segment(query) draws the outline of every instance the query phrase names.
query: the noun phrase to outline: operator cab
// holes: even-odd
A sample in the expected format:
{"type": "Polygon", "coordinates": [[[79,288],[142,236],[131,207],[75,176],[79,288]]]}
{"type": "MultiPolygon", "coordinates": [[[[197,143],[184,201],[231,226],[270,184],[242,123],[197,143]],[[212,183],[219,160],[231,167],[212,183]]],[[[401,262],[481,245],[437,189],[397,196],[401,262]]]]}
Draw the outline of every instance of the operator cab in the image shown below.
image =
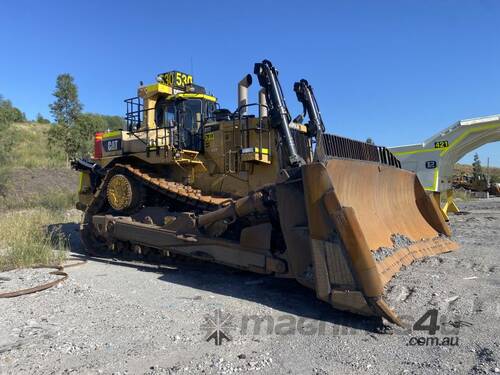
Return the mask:
{"type": "Polygon", "coordinates": [[[214,96],[207,94],[205,89],[201,86],[193,84],[193,76],[177,71],[171,71],[157,75],[157,83],[146,85],[141,84],[138,90],[138,96],[125,100],[127,107],[127,113],[126,118],[127,126],[126,130],[135,134],[147,133],[146,138],[168,136],[170,144],[179,149],[203,152],[203,127],[208,120],[214,118],[217,111],[217,100],[214,96]]]}
{"type": "Polygon", "coordinates": [[[166,128],[171,130],[174,136],[173,144],[180,149],[186,149],[203,152],[203,127],[207,120],[212,117],[216,107],[216,99],[213,97],[204,93],[181,93],[174,95],[160,98],[155,107],[155,123],[158,128],[166,128]]]}

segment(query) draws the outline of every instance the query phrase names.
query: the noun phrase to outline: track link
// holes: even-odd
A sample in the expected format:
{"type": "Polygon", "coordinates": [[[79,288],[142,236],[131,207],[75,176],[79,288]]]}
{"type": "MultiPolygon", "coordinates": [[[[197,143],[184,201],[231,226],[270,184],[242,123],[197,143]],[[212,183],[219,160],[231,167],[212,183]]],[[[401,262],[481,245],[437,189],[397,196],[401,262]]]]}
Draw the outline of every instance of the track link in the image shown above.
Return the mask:
{"type": "Polygon", "coordinates": [[[202,194],[201,190],[177,182],[169,181],[162,177],[145,171],[128,164],[116,164],[109,170],[94,194],[94,198],[91,204],[86,209],[80,229],[83,243],[89,253],[102,252],[106,246],[103,242],[98,240],[93,233],[92,217],[100,212],[106,201],[106,187],[110,179],[115,172],[124,173],[134,178],[144,184],[145,186],[154,190],[170,199],[187,206],[191,209],[206,211],[211,211],[231,203],[233,200],[229,198],[220,198],[202,194]]]}

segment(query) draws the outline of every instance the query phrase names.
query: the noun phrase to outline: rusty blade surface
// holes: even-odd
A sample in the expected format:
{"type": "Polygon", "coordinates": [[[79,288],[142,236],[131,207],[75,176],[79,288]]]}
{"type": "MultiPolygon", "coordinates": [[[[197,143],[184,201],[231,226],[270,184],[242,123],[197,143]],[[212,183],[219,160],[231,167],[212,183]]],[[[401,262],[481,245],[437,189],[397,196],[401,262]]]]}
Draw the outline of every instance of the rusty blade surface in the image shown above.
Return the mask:
{"type": "Polygon", "coordinates": [[[449,229],[437,210],[433,207],[432,202],[427,196],[416,175],[409,171],[373,163],[351,160],[333,159],[327,162],[326,171],[342,207],[352,207],[362,228],[370,249],[374,251],[381,247],[393,247],[392,235],[402,235],[415,242],[424,239],[431,239],[441,234],[450,235],[449,229]]]}
{"type": "MultiPolygon", "coordinates": [[[[366,161],[343,159],[331,159],[323,163],[311,164],[303,168],[304,186],[309,225],[309,232],[312,240],[326,242],[332,241],[336,236],[340,237],[344,251],[338,250],[334,247],[322,246],[326,259],[340,256],[345,258],[355,282],[350,291],[361,291],[367,303],[374,315],[383,316],[398,325],[399,319],[383,301],[384,285],[404,266],[408,266],[416,259],[457,249],[458,245],[449,239],[450,229],[444,221],[435,202],[428,197],[414,173],[394,167],[366,161]]],[[[334,280],[335,266],[327,269],[328,275],[315,275],[318,280],[327,279],[334,280]]],[[[338,293],[339,288],[332,284],[331,290],[338,293]]],[[[351,311],[359,310],[359,302],[351,311]]],[[[346,309],[345,297],[342,308],[346,309]]]]}

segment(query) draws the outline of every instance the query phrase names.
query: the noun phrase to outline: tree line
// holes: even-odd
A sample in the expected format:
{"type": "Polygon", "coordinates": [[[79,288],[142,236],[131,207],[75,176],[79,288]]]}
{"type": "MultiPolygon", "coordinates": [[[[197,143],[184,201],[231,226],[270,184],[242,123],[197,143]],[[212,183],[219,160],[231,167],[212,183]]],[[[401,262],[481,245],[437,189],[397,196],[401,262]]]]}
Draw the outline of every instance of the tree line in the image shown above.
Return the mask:
{"type": "Polygon", "coordinates": [[[49,146],[52,151],[63,153],[67,159],[72,158],[89,156],[92,152],[94,134],[99,131],[119,129],[123,128],[123,119],[118,116],[109,116],[92,113],[83,113],[83,104],[79,101],[78,90],[73,77],[69,74],[65,73],[58,76],[56,80],[56,87],[53,93],[55,101],[49,105],[51,114],[55,120],[55,125],[50,128],[48,136],[49,146]]]}
{"type": "MultiPolygon", "coordinates": [[[[79,98],[77,86],[74,79],[70,74],[65,73],[58,76],[53,94],[54,102],[49,105],[50,112],[53,118],[53,122],[48,131],[48,147],[55,157],[65,158],[67,160],[78,157],[86,157],[92,154],[94,134],[100,131],[122,129],[124,121],[120,116],[112,116],[86,112],[82,111],[84,107],[79,98]]],[[[9,129],[14,122],[27,122],[26,115],[9,100],[0,95],[0,133],[9,129]]],[[[14,140],[9,137],[0,137],[0,163],[5,163],[8,159],[13,146],[14,140]]],[[[52,122],[38,113],[33,122],[48,124],[52,122]]]]}

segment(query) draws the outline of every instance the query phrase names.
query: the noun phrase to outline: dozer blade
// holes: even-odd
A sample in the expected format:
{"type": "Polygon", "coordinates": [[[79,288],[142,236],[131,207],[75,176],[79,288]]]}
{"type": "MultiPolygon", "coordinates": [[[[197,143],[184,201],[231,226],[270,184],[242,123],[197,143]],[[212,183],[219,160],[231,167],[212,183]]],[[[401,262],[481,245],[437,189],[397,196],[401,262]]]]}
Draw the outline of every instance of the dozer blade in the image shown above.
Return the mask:
{"type": "Polygon", "coordinates": [[[416,259],[457,249],[458,245],[449,239],[450,229],[444,221],[435,202],[428,197],[415,174],[405,170],[372,162],[344,159],[331,159],[323,163],[314,163],[302,167],[303,183],[315,277],[315,289],[319,298],[329,302],[337,308],[367,315],[381,316],[396,324],[401,324],[397,316],[383,300],[384,287],[403,266],[408,266],[416,259]]]}

